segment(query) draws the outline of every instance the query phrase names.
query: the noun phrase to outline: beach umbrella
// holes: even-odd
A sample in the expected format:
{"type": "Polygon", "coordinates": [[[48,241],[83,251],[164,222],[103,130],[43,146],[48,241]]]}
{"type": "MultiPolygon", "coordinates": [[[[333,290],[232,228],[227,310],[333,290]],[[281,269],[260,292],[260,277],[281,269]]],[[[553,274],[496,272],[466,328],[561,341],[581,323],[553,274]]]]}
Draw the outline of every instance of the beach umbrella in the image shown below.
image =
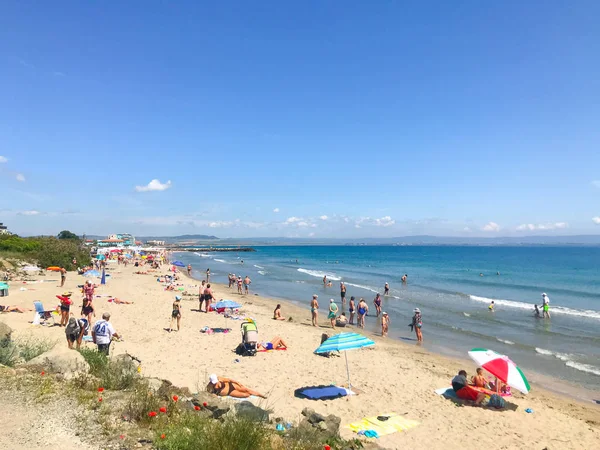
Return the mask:
{"type": "Polygon", "coordinates": [[[229,309],[234,309],[241,308],[242,305],[234,301],[230,300],[222,300],[218,302],[214,305],[215,310],[216,309],[224,308],[229,309]]]}
{"type": "Polygon", "coordinates": [[[47,268],[48,271],[60,271],[61,269],[60,267],[56,266],[52,266],[47,268]]]}
{"type": "Polygon", "coordinates": [[[101,254],[99,255],[97,255],[97,259],[100,260],[100,261],[105,260],[105,256],[101,254]]]}
{"type": "Polygon", "coordinates": [[[172,264],[172,265],[180,267],[185,267],[185,264],[183,262],[179,261],[174,261],[172,264]]]}
{"type": "Polygon", "coordinates": [[[106,283],[106,274],[104,269],[102,270],[101,285],[105,285],[106,283]]]}
{"type": "Polygon", "coordinates": [[[530,391],[530,386],[525,376],[520,368],[511,360],[507,356],[499,354],[494,351],[482,348],[475,348],[468,352],[469,356],[480,366],[509,386],[525,394],[530,391]]]}
{"type": "Polygon", "coordinates": [[[114,249],[109,251],[111,252],[109,253],[120,253],[123,251],[118,249],[114,249]]]}
{"type": "Polygon", "coordinates": [[[344,352],[346,364],[348,381],[348,388],[351,389],[350,376],[348,364],[347,353],[348,350],[354,350],[375,345],[375,342],[357,333],[340,333],[329,338],[318,347],[314,352],[318,354],[327,353],[334,351],[344,352]]]}

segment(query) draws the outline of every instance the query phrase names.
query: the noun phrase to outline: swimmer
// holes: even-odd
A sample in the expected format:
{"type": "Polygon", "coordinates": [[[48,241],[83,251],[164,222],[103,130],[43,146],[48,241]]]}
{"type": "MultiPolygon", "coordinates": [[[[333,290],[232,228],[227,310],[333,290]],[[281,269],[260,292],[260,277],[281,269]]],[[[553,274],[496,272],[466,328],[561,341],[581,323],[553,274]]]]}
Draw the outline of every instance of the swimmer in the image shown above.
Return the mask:
{"type": "Polygon", "coordinates": [[[488,309],[490,312],[494,312],[495,304],[493,300],[492,300],[489,306],[488,305],[488,309]]]}
{"type": "Polygon", "coordinates": [[[541,318],[541,314],[537,304],[535,304],[534,307],[534,317],[539,318],[541,318]]]}
{"type": "Polygon", "coordinates": [[[406,284],[407,280],[407,274],[404,274],[401,279],[402,283],[406,284]]]}
{"type": "Polygon", "coordinates": [[[389,294],[389,285],[386,281],[384,288],[384,296],[388,296],[389,294]]]}

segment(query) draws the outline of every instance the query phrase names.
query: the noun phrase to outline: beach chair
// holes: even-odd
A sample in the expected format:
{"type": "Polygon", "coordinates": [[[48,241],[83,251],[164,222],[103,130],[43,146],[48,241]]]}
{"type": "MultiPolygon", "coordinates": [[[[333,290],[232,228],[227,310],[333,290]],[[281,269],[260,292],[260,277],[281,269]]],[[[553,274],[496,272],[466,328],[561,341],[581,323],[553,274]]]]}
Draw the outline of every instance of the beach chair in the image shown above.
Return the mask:
{"type": "MultiPolygon", "coordinates": [[[[52,325],[55,325],[55,321],[54,317],[53,310],[45,310],[41,301],[35,301],[34,304],[35,309],[35,313],[39,318],[40,322],[42,322],[47,325],[49,320],[52,319],[52,325]]],[[[36,321],[34,318],[34,324],[36,321]]]]}
{"type": "Polygon", "coordinates": [[[238,348],[239,350],[238,352],[243,356],[255,356],[257,351],[258,337],[258,331],[256,323],[253,321],[250,321],[242,323],[241,328],[242,338],[242,342],[238,348]]]}

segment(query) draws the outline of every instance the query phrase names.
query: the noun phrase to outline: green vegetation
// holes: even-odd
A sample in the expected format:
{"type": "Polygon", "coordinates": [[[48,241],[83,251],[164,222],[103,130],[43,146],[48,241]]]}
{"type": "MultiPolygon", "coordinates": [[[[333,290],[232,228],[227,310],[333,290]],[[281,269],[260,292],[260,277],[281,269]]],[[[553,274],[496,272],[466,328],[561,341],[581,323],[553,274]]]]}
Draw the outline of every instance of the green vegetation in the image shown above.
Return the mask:
{"type": "MultiPolygon", "coordinates": [[[[112,360],[107,358],[105,354],[101,353],[94,349],[83,348],[79,351],[90,366],[90,373],[97,381],[98,387],[103,387],[112,390],[124,390],[134,387],[140,380],[135,366],[126,360],[112,360]]],[[[90,384],[85,380],[80,380],[81,385],[90,384]]]]}
{"type": "Polygon", "coordinates": [[[30,338],[13,341],[7,338],[0,342],[0,365],[12,367],[22,361],[26,362],[53,348],[55,343],[50,341],[30,338]]]}
{"type": "MultiPolygon", "coordinates": [[[[78,262],[79,266],[90,262],[89,250],[84,246],[82,241],[75,236],[75,238],[64,237],[60,238],[48,237],[33,237],[23,238],[16,235],[0,235],[0,256],[8,257],[36,262],[41,267],[57,266],[72,270],[76,269],[72,262],[74,257],[78,262]]],[[[75,235],[65,230],[60,234],[66,236],[75,235]]]]}
{"type": "Polygon", "coordinates": [[[79,237],[75,234],[67,230],[62,230],[57,236],[58,239],[79,239],[79,237]]]}

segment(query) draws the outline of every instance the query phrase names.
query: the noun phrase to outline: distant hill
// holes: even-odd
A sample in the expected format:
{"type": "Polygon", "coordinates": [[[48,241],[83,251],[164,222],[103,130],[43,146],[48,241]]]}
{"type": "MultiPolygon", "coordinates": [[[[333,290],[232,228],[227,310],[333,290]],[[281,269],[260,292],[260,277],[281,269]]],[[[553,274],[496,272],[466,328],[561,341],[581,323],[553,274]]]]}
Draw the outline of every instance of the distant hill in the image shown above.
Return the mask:
{"type": "MultiPolygon", "coordinates": [[[[140,241],[145,243],[150,240],[155,240],[164,241],[167,243],[194,242],[203,241],[212,241],[220,239],[216,236],[204,235],[180,235],[178,236],[135,236],[136,240],[140,241]]],[[[86,235],[86,239],[99,240],[106,239],[106,236],[90,235],[86,235]]]]}

